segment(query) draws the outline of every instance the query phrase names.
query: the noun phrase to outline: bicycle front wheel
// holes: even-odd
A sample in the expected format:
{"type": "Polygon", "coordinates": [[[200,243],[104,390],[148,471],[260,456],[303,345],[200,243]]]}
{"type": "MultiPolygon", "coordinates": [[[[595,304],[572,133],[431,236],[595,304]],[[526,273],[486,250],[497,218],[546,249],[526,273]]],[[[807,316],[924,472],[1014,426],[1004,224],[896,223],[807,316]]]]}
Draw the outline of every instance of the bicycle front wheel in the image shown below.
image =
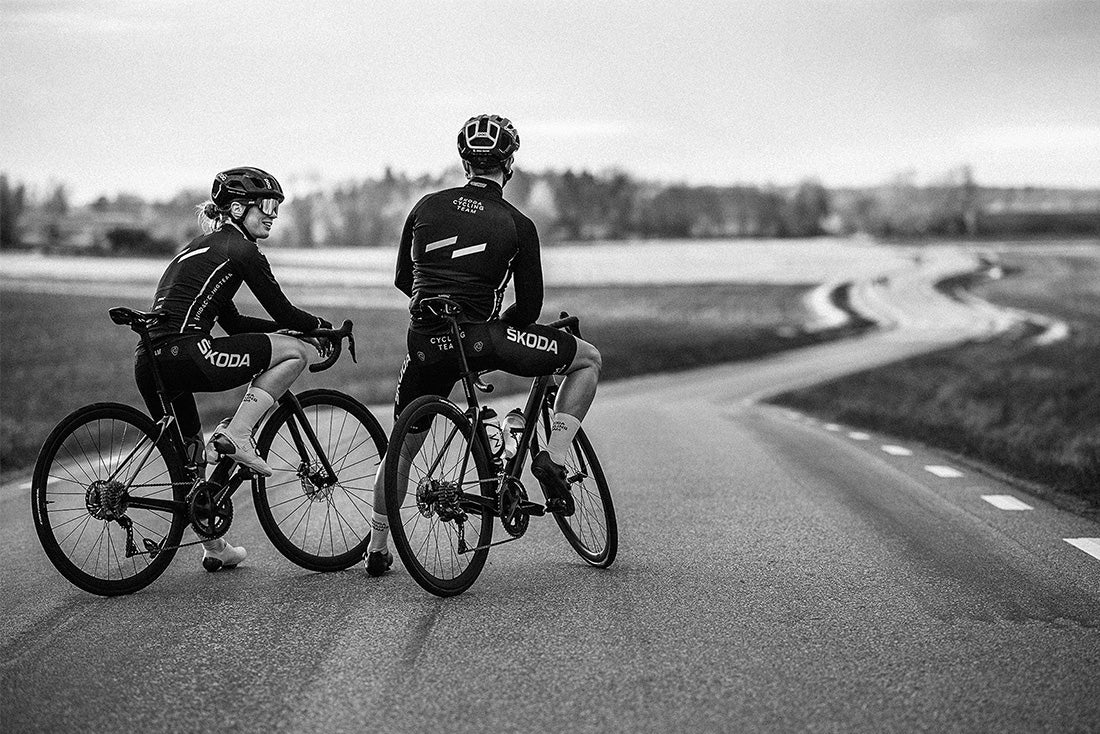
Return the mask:
{"type": "Polygon", "coordinates": [[[85,591],[105,596],[133,593],[147,586],[167,568],[179,544],[187,521],[181,507],[170,502],[184,498],[189,483],[177,455],[163,443],[155,444],[160,429],[147,415],[125,404],[101,403],[83,407],[63,419],[48,436],[37,458],[31,488],[32,510],[37,534],[50,561],[66,579],[85,591]]]}
{"type": "Polygon", "coordinates": [[[363,558],[369,541],[374,479],[386,447],[385,433],[371,412],[356,399],[335,390],[315,389],[297,395],[305,421],[290,404],[281,404],[264,426],[257,441],[257,450],[273,470],[273,476],[254,480],[253,497],[259,521],[272,544],[287,558],[303,568],[319,572],[345,570],[363,558]],[[326,479],[321,453],[326,458],[337,478],[333,484],[326,479]]]}
{"type": "Polygon", "coordinates": [[[485,564],[492,535],[493,515],[467,499],[470,495],[491,496],[494,491],[495,478],[483,446],[475,437],[470,423],[454,404],[434,396],[422,396],[404,409],[395,424],[385,465],[384,484],[388,522],[396,549],[410,575],[428,592],[444,597],[460,594],[473,584],[485,564]]]}
{"type": "MultiPolygon", "coordinates": [[[[565,466],[576,510],[573,515],[566,517],[554,514],[554,518],[566,540],[582,559],[593,566],[605,568],[611,565],[616,556],[618,539],[617,524],[611,493],[597,456],[587,436],[581,428],[572,442],[565,466]]],[[[550,431],[551,416],[548,409],[543,411],[543,446],[550,431]]],[[[538,449],[532,444],[532,458],[538,449]]]]}

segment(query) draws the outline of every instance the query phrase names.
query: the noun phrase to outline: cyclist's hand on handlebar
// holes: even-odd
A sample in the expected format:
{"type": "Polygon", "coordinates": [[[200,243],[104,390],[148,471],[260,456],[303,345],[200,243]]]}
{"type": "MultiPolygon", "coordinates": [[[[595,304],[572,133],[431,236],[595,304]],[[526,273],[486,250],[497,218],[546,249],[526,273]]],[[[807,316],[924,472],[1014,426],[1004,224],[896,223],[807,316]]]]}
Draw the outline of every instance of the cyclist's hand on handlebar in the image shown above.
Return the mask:
{"type": "MultiPolygon", "coordinates": [[[[305,337],[304,340],[316,348],[320,357],[326,359],[333,354],[336,344],[334,340],[330,338],[305,337]]],[[[318,329],[333,329],[332,323],[323,317],[318,317],[319,324],[318,329]]]]}
{"type": "Polygon", "coordinates": [[[298,337],[315,348],[322,359],[329,357],[332,353],[334,349],[334,343],[332,339],[312,337],[302,335],[298,337]]]}
{"type": "Polygon", "coordinates": [[[311,338],[307,337],[305,340],[316,348],[320,357],[325,360],[327,358],[333,353],[335,346],[334,340],[327,338],[311,338]]]}

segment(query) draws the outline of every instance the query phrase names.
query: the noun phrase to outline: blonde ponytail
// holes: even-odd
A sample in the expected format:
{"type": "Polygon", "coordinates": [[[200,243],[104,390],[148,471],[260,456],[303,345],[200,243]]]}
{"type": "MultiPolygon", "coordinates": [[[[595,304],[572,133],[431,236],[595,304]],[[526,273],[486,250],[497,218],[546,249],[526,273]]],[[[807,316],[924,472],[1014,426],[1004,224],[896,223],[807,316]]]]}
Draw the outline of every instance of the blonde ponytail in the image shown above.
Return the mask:
{"type": "Polygon", "coordinates": [[[196,206],[197,217],[197,221],[202,231],[206,234],[208,234],[220,228],[227,219],[228,213],[220,210],[212,201],[209,200],[196,206]]]}

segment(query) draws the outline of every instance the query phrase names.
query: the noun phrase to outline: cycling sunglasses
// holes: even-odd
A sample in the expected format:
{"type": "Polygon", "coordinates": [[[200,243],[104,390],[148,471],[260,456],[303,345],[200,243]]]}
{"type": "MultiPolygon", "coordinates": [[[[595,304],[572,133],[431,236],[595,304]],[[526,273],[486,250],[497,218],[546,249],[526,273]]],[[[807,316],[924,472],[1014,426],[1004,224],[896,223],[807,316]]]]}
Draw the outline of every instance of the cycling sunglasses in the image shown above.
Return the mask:
{"type": "Polygon", "coordinates": [[[264,215],[269,216],[273,216],[277,215],[279,206],[279,200],[272,198],[265,198],[250,202],[254,205],[257,206],[264,215]]]}

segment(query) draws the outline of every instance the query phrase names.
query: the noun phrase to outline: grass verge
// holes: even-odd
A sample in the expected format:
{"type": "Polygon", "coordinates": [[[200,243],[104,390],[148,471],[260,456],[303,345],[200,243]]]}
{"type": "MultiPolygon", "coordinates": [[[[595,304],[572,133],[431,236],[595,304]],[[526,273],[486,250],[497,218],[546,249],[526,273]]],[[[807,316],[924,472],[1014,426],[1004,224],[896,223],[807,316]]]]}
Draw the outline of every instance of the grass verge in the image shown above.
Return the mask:
{"type": "Polygon", "coordinates": [[[1075,506],[1089,514],[1100,514],[1100,371],[1100,332],[1095,299],[1081,291],[1081,285],[1095,291],[1094,281],[1072,282],[1080,278],[1081,262],[1071,267],[1052,267],[1050,261],[1035,260],[1028,266],[1018,262],[1018,276],[978,287],[1000,303],[1033,309],[1070,319],[1073,329],[1067,340],[1040,346],[1016,333],[985,342],[972,342],[773,397],[771,402],[815,414],[821,418],[922,442],[984,464],[1062,496],[1076,498],[1075,506]]]}
{"type": "MultiPolygon", "coordinates": [[[[602,349],[605,381],[646,373],[687,369],[702,365],[753,357],[842,335],[843,331],[809,335],[796,328],[807,319],[802,298],[809,286],[733,284],[662,287],[568,288],[548,290],[543,318],[550,321],[563,309],[581,316],[584,337],[602,349]]],[[[0,371],[0,465],[6,474],[30,469],[47,434],[63,416],[87,402],[114,401],[142,405],[133,380],[133,351],[137,338],[127,329],[111,324],[106,310],[119,304],[144,309],[148,303],[128,297],[68,296],[0,291],[0,332],[3,336],[0,371]]],[[[391,404],[398,372],[405,352],[406,313],[397,309],[338,308],[314,309],[335,321],[348,317],[355,321],[359,364],[345,358],[327,372],[302,378],[298,386],[339,388],[368,404],[391,404]]],[[[200,411],[207,420],[233,413],[242,391],[198,395],[200,411]]],[[[530,382],[496,373],[491,380],[500,392],[524,390],[530,382]]],[[[241,306],[245,313],[260,313],[257,307],[241,306]]]]}

